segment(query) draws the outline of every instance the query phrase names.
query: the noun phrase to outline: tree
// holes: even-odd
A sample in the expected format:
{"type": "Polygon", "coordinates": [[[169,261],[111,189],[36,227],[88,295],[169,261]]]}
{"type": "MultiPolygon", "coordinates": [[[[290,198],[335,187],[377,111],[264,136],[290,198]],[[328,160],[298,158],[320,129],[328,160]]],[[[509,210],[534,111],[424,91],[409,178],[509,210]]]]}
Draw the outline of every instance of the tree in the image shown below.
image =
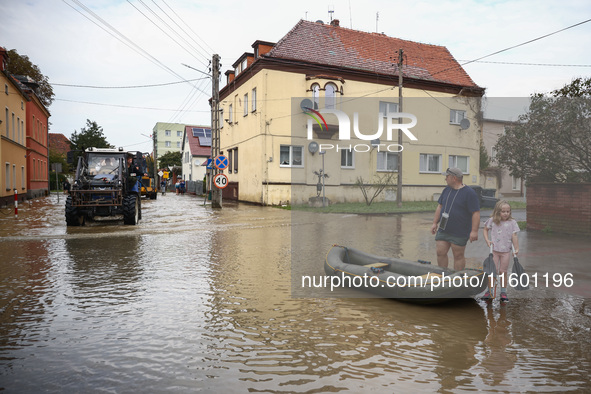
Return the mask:
{"type": "Polygon", "coordinates": [[[394,179],[397,175],[397,174],[393,172],[390,172],[374,176],[374,182],[371,184],[366,184],[361,176],[358,177],[355,185],[359,187],[364,197],[367,206],[370,206],[376,197],[387,187],[391,186],[395,186],[394,179]]]}
{"type": "Polygon", "coordinates": [[[168,152],[160,157],[158,161],[159,163],[159,168],[172,167],[176,166],[181,167],[182,165],[182,156],[181,152],[177,151],[178,152],[168,152]]]}
{"type": "Polygon", "coordinates": [[[8,59],[6,67],[6,71],[14,75],[21,75],[28,76],[40,85],[36,92],[38,97],[45,107],[49,107],[52,103],[54,98],[54,92],[47,76],[43,75],[38,66],[32,63],[27,55],[19,55],[15,49],[7,51],[8,59]]]}
{"type": "Polygon", "coordinates": [[[490,167],[490,158],[482,141],[480,143],[480,169],[481,171],[486,169],[490,167]]]}
{"type": "Polygon", "coordinates": [[[87,148],[91,147],[100,148],[114,148],[114,146],[108,143],[103,133],[103,129],[94,121],[87,120],[86,128],[81,128],[80,133],[74,131],[70,138],[70,142],[72,150],[76,150],[83,151],[87,148]]]}
{"type": "Polygon", "coordinates": [[[62,166],[62,173],[66,173],[70,171],[70,166],[67,162],[65,155],[55,150],[50,148],[49,151],[49,162],[52,164],[56,163],[60,163],[62,166]]]}
{"type": "Polygon", "coordinates": [[[579,78],[562,88],[552,92],[550,97],[539,94],[532,95],[529,110],[526,114],[520,116],[517,124],[507,127],[504,135],[500,137],[495,147],[499,164],[509,169],[511,175],[532,181],[557,182],[591,182],[591,78],[584,80],[579,78]]]}

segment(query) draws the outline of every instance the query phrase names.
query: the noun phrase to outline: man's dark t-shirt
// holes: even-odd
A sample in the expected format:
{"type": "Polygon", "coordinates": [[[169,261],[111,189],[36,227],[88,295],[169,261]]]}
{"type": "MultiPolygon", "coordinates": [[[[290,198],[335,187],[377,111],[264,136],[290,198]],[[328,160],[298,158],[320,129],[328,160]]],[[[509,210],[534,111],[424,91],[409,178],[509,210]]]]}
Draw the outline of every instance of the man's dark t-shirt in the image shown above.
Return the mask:
{"type": "Polygon", "coordinates": [[[465,186],[456,190],[448,186],[443,191],[437,203],[442,204],[441,213],[449,213],[448,221],[444,232],[457,237],[469,238],[472,227],[472,214],[480,209],[479,200],[477,194],[471,187],[465,186]]]}

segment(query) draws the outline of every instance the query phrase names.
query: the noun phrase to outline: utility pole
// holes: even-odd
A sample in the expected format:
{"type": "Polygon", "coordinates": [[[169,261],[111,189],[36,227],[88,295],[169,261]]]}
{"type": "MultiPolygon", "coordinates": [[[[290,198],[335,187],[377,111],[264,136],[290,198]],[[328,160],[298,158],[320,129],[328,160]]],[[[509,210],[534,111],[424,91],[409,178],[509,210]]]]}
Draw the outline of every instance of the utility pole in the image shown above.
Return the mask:
{"type": "MultiPolygon", "coordinates": [[[[211,104],[212,110],[211,115],[212,137],[212,146],[211,151],[212,165],[216,157],[220,154],[220,119],[219,96],[219,92],[220,56],[214,53],[212,63],[212,100],[211,104]]],[[[213,164],[209,183],[212,196],[212,208],[222,208],[222,190],[214,186],[213,181],[214,177],[221,172],[213,164]]]]}
{"type": "Polygon", "coordinates": [[[153,131],[152,140],[153,138],[153,165],[154,183],[153,187],[157,190],[159,190],[160,184],[160,177],[158,173],[157,156],[156,146],[157,142],[156,137],[157,133],[157,129],[156,131],[153,131]]]}
{"type": "MultiPolygon", "coordinates": [[[[398,153],[398,167],[397,190],[397,207],[402,208],[402,130],[400,127],[398,130],[398,143],[400,150],[398,153]]],[[[399,51],[398,66],[398,73],[399,101],[398,112],[401,113],[403,112],[403,94],[402,96],[403,78],[402,68],[403,62],[403,51],[401,48],[399,51]]],[[[402,118],[399,118],[397,123],[402,124],[403,120],[402,118]]]]}

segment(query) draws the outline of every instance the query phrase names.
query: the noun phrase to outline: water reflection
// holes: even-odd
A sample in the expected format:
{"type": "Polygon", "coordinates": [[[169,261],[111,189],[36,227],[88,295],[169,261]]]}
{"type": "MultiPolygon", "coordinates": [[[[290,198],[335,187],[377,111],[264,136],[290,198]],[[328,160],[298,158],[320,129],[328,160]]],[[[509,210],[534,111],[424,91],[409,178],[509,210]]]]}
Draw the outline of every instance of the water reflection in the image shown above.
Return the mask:
{"type": "Polygon", "coordinates": [[[71,290],[69,302],[73,307],[79,309],[94,308],[104,305],[116,305],[130,302],[141,288],[140,279],[142,275],[143,268],[137,256],[140,239],[139,235],[117,236],[111,236],[107,234],[101,237],[65,239],[64,251],[54,250],[55,262],[67,266],[64,277],[66,281],[65,285],[71,290]]]}
{"type": "Polygon", "coordinates": [[[485,350],[485,357],[481,364],[488,372],[484,378],[490,386],[497,386],[503,382],[508,371],[512,370],[517,359],[515,352],[511,349],[512,341],[511,323],[507,318],[507,306],[502,305],[496,312],[490,307],[486,309],[486,313],[488,322],[488,334],[484,342],[485,350]]]}
{"type": "Polygon", "coordinates": [[[23,214],[23,221],[34,220],[30,230],[25,223],[9,229],[0,222],[0,389],[19,392],[92,392],[100,390],[115,392],[297,392],[373,391],[378,392],[551,391],[568,390],[586,392],[591,386],[588,373],[591,369],[590,310],[582,299],[562,294],[541,298],[537,290],[501,309],[495,304],[491,310],[473,300],[427,307],[363,296],[350,289],[344,289],[343,298],[324,298],[292,293],[292,276],[299,272],[323,274],[323,257],[333,243],[341,243],[376,253],[415,259],[434,252],[432,238],[419,230],[431,220],[420,215],[381,217],[349,215],[303,215],[292,220],[290,211],[244,205],[226,205],[222,211],[213,211],[191,196],[167,196],[143,203],[144,217],[139,226],[102,225],[66,230],[62,207],[46,208],[45,219],[36,213],[23,214]]]}

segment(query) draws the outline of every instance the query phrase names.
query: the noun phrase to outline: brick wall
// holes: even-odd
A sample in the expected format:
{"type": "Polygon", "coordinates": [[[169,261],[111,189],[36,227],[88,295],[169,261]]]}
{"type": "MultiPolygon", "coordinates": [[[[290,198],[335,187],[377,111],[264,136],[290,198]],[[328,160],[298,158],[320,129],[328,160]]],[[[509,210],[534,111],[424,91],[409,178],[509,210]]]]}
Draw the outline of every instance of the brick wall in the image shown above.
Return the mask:
{"type": "Polygon", "coordinates": [[[527,228],[534,230],[543,230],[547,228],[553,232],[586,235],[591,235],[591,184],[569,184],[536,183],[527,185],[527,228]]]}

